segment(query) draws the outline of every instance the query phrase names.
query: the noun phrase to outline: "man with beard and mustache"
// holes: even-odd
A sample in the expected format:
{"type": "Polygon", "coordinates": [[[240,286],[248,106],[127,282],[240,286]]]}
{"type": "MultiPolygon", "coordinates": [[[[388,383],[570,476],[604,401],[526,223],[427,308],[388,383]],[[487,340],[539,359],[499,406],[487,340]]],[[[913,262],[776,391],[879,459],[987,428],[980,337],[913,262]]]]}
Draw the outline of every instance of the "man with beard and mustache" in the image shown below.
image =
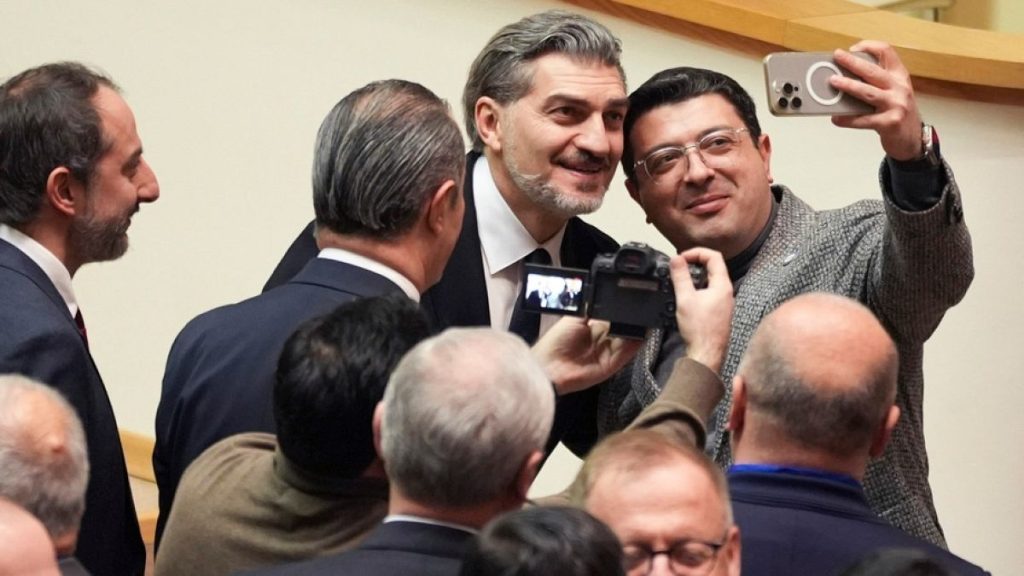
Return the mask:
{"type": "MultiPolygon", "coordinates": [[[[588,269],[597,254],[615,251],[617,243],[576,216],[595,211],[601,204],[622,152],[622,123],[626,110],[625,78],[620,63],[621,43],[604,26],[579,15],[558,10],[530,16],[502,28],[492,37],[471,66],[463,97],[465,123],[473,148],[468,155],[465,185],[466,212],[461,235],[440,282],[423,295],[422,303],[438,329],[453,326],[489,326],[518,333],[531,343],[554,322],[554,318],[518,314],[517,303],[524,261],[588,269]]],[[[561,439],[576,453],[584,454],[596,440],[596,388],[559,398],[556,418],[547,447],[549,453],[561,439]]],[[[296,239],[264,288],[269,290],[289,280],[317,251],[312,222],[296,239]]]]}
{"type": "Polygon", "coordinates": [[[94,574],[115,575],[142,574],[145,562],[145,552],[138,526],[114,414],[102,380],[89,352],[84,322],[72,288],[72,277],[83,264],[119,258],[127,250],[129,221],[141,203],[155,201],[160,194],[156,177],[144,158],[132,112],[110,79],[73,62],[41,66],[21,73],[0,86],[0,295],[0,373],[22,373],[60,390],[75,409],[85,429],[90,473],[76,556],[94,574]]]}

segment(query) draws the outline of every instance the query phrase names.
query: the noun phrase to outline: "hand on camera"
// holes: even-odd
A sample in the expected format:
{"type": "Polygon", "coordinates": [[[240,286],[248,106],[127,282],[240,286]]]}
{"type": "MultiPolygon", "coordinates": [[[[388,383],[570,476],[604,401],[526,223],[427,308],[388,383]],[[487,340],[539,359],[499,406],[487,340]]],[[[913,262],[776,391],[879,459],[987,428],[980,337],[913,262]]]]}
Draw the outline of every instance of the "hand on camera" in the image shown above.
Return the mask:
{"type": "Polygon", "coordinates": [[[865,40],[853,45],[849,51],[870,52],[878,61],[877,65],[855,57],[847,51],[836,50],[833,57],[839,65],[860,77],[862,81],[837,75],[830,79],[832,86],[870,104],[875,108],[875,112],[857,116],[834,116],[831,121],[837,126],[861,129],[870,129],[878,132],[884,152],[893,159],[904,161],[920,157],[922,153],[921,122],[909,73],[892,47],[884,42],[865,40]]]}
{"type": "Polygon", "coordinates": [[[672,279],[676,297],[676,318],[680,334],[687,346],[686,356],[699,362],[716,372],[720,371],[721,364],[728,346],[734,302],[733,289],[723,257],[719,252],[704,248],[693,248],[673,257],[670,262],[672,279]],[[697,290],[692,284],[688,267],[690,263],[700,264],[707,268],[708,288],[697,290]]]}
{"type": "Polygon", "coordinates": [[[533,346],[532,351],[553,383],[560,396],[588,388],[610,378],[630,361],[642,345],[642,340],[631,340],[610,336],[608,322],[577,317],[565,316],[553,325],[533,346]]]}

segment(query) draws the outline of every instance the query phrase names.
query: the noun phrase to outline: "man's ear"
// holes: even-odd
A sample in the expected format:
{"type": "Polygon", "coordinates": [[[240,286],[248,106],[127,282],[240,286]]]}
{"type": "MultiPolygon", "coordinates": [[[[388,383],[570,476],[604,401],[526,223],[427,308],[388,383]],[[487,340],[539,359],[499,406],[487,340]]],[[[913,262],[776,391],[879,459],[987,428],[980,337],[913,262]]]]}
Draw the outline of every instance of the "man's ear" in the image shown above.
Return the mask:
{"type": "Polygon", "coordinates": [[[646,221],[648,224],[652,222],[650,215],[646,215],[646,210],[635,178],[627,178],[625,181],[625,186],[631,198],[644,210],[646,217],[646,221]]]}
{"type": "Polygon", "coordinates": [[[428,228],[437,235],[454,226],[461,229],[461,215],[460,204],[464,201],[459,197],[462,193],[461,188],[454,180],[447,180],[438,188],[430,199],[427,206],[426,221],[428,228]],[[452,221],[458,218],[457,222],[452,221]]]}
{"type": "Polygon", "coordinates": [[[741,565],[742,563],[741,556],[742,552],[741,548],[742,540],[739,527],[733,524],[728,531],[726,541],[726,548],[725,552],[726,556],[727,568],[729,576],[740,576],[741,565]]]}
{"type": "Polygon", "coordinates": [[[384,407],[383,402],[379,402],[375,408],[372,421],[372,427],[374,446],[379,458],[382,458],[381,441],[381,427],[384,414],[384,407]]]}
{"type": "Polygon", "coordinates": [[[539,471],[544,458],[542,451],[535,451],[530,453],[524,461],[523,465],[516,476],[514,488],[514,496],[518,505],[526,501],[528,493],[539,471]]]}
{"type": "Polygon", "coordinates": [[[900,408],[896,405],[891,406],[881,424],[876,432],[869,450],[869,454],[871,458],[876,458],[882,454],[900,417],[900,408]]]}
{"type": "Polygon", "coordinates": [[[85,202],[85,185],[78,181],[66,166],[59,166],[52,170],[47,179],[45,193],[46,202],[57,212],[70,217],[82,210],[85,202]]]}
{"type": "Polygon", "coordinates": [[[626,188],[629,193],[630,197],[638,204],[643,208],[643,204],[637,184],[636,179],[627,177],[625,183],[626,188]]]}
{"type": "Polygon", "coordinates": [[[746,396],[746,388],[745,381],[742,375],[736,375],[733,380],[732,391],[732,402],[727,427],[731,431],[734,442],[742,432],[745,421],[745,414],[747,401],[746,396]]]}
{"type": "Polygon", "coordinates": [[[762,133],[759,137],[757,146],[758,152],[761,157],[769,184],[774,181],[771,172],[770,160],[772,149],[770,138],[767,134],[762,133]]]}
{"type": "Polygon", "coordinates": [[[506,110],[492,98],[484,96],[479,98],[476,103],[474,110],[474,117],[477,133],[487,147],[499,152],[501,151],[501,116],[506,110]]]}

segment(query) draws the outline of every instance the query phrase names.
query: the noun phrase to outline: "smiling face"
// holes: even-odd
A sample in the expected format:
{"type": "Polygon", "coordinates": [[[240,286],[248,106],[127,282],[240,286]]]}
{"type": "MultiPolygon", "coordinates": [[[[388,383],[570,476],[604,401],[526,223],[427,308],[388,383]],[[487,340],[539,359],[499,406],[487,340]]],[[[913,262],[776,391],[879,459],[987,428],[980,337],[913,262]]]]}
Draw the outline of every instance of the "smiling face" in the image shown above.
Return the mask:
{"type": "MultiPolygon", "coordinates": [[[[721,156],[699,155],[692,149],[687,152],[688,163],[684,169],[654,180],[642,169],[637,169],[635,179],[626,181],[629,192],[645,211],[649,220],[679,251],[698,246],[712,248],[722,252],[727,259],[735,256],[751,245],[767,223],[771,210],[770,140],[763,134],[754,142],[746,132],[742,132],[739,144],[730,153],[721,156]]],[[[664,146],[688,146],[717,130],[745,128],[743,122],[736,110],[723,96],[711,93],[676,103],[662,105],[651,110],[637,120],[629,136],[638,161],[664,146]]]]}
{"type": "Polygon", "coordinates": [[[617,68],[597,62],[583,63],[561,54],[549,54],[532,61],[533,75],[531,90],[521,98],[507,105],[492,103],[496,127],[481,133],[489,150],[500,160],[491,165],[497,184],[514,209],[517,202],[527,202],[563,219],[596,210],[601,204],[622,153],[622,122],[627,106],[624,83],[617,68]]]}
{"type": "Polygon", "coordinates": [[[85,191],[85,206],[73,219],[70,231],[72,248],[79,263],[113,260],[124,254],[128,246],[127,232],[133,214],[137,212],[141,203],[155,201],[159,196],[159,186],[152,170],[142,157],[142,145],[136,129],[134,116],[125,101],[114,90],[102,86],[92,99],[102,123],[103,139],[107,149],[98,161],[85,191]]]}

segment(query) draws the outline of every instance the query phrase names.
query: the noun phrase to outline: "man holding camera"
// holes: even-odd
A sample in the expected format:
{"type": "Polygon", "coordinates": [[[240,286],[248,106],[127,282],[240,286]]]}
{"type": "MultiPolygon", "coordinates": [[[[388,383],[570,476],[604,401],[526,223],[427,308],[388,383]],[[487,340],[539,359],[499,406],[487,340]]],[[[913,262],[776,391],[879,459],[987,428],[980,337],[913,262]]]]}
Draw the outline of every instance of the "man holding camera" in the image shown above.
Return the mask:
{"type": "MultiPolygon", "coordinates": [[[[877,131],[886,156],[879,172],[883,199],[862,201],[838,210],[816,212],[783,186],[773,184],[770,168],[771,142],[760,130],[752,99],[734,80],[717,72],[681,67],[658,73],[630,96],[623,160],[628,190],[658,229],[680,250],[703,245],[723,252],[737,291],[730,346],[722,371],[723,380],[730,381],[753,332],[763,316],[796,294],[822,290],[856,298],[868,306],[893,336],[901,358],[896,401],[903,415],[887,451],[871,464],[864,482],[872,508],[900,529],[940,545],[945,544],[932,502],[923,432],[923,345],[948,309],[962,298],[973,277],[971,246],[953,173],[940,155],[934,130],[921,122],[909,76],[894,50],[884,43],[864,41],[851,48],[877,57],[877,65],[836,50],[835,62],[864,80],[833,76],[832,87],[873,105],[874,113],[832,118],[837,126],[877,131]]],[[[658,331],[647,343],[632,375],[625,375],[602,393],[603,425],[621,427],[658,394],[667,371],[686,348],[677,334],[658,331]]],[[[725,426],[731,400],[728,392],[709,425],[708,450],[722,466],[732,461],[725,426]]]]}
{"type": "MultiPolygon", "coordinates": [[[[620,42],[603,25],[579,15],[559,10],[532,15],[502,28],[490,40],[472,64],[463,95],[465,123],[473,147],[468,156],[464,190],[466,206],[462,232],[440,282],[422,296],[422,304],[439,329],[451,326],[488,326],[517,333],[531,343],[553,323],[556,317],[519,312],[517,303],[524,261],[588,269],[596,255],[616,251],[614,240],[576,217],[599,208],[622,153],[622,121],[627,105],[624,74],[620,64],[620,42]]],[[[561,441],[581,455],[596,441],[596,389],[560,397],[547,452],[561,441]]],[[[265,287],[266,291],[284,282],[317,253],[310,224],[292,244],[265,287]]]]}

